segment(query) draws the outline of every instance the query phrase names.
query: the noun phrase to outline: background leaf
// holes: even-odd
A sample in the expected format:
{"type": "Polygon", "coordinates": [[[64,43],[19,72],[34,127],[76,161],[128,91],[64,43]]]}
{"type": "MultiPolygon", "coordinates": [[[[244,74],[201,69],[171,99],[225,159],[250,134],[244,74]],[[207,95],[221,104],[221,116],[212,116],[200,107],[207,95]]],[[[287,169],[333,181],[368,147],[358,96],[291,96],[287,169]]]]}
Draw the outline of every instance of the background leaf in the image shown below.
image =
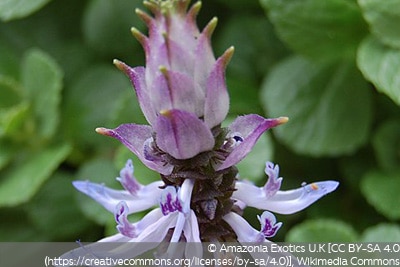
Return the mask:
{"type": "MultiPolygon", "coordinates": [[[[120,174],[111,161],[104,159],[100,158],[96,158],[89,161],[84,164],[80,169],[76,175],[74,180],[88,180],[94,183],[104,184],[106,186],[110,188],[117,189],[122,189],[122,188],[115,178],[120,174]]],[[[80,207],[83,213],[88,218],[100,225],[104,225],[111,221],[114,221],[114,216],[102,206],[88,196],[76,190],[75,191],[74,195],[75,195],[78,203],[80,203],[80,207]]]]}
{"type": "Polygon", "coordinates": [[[292,149],[298,153],[316,156],[327,155],[331,156],[350,153],[365,143],[369,133],[372,111],[371,94],[364,80],[351,63],[342,62],[337,64],[316,64],[299,57],[291,57],[276,66],[265,81],[262,87],[261,101],[266,111],[267,115],[271,117],[288,116],[290,120],[287,124],[273,129],[277,137],[292,149]]]}
{"type": "Polygon", "coordinates": [[[355,242],[358,238],[357,234],[353,228],[348,224],[342,221],[331,219],[320,219],[307,221],[296,226],[291,229],[288,233],[285,240],[287,242],[355,242]]]}
{"type": "Polygon", "coordinates": [[[39,189],[45,181],[49,178],[51,174],[67,156],[71,148],[69,145],[64,143],[32,154],[24,160],[23,164],[20,164],[17,168],[11,169],[7,172],[4,173],[4,177],[0,181],[0,207],[5,206],[14,206],[28,201],[39,189]]]}
{"type": "Polygon", "coordinates": [[[366,174],[361,183],[361,189],[364,196],[371,205],[380,213],[392,220],[400,219],[400,209],[397,207],[400,202],[400,194],[397,192],[400,192],[400,171],[398,170],[396,171],[388,172],[376,171],[372,171],[366,174]]]}
{"type": "Polygon", "coordinates": [[[372,34],[376,36],[381,42],[385,44],[396,48],[400,48],[400,32],[399,28],[393,25],[400,25],[400,2],[396,0],[387,0],[383,1],[377,0],[357,0],[362,10],[363,15],[370,27],[372,34]]]}
{"type": "Polygon", "coordinates": [[[361,236],[360,242],[400,242],[400,228],[398,225],[394,224],[383,223],[369,228],[365,230],[361,236]]]}
{"type": "Polygon", "coordinates": [[[38,136],[46,140],[51,138],[55,132],[59,122],[59,105],[61,100],[62,78],[63,76],[62,71],[56,62],[48,55],[42,51],[34,49],[27,52],[23,60],[21,73],[22,77],[22,84],[26,92],[27,98],[32,102],[32,106],[35,118],[36,125],[35,125],[38,136]]]}
{"type": "Polygon", "coordinates": [[[293,0],[286,1],[274,0],[261,0],[260,2],[265,9],[268,16],[275,26],[277,33],[288,46],[298,53],[316,60],[320,60],[344,58],[354,58],[357,46],[360,41],[366,33],[366,26],[358,7],[353,1],[333,0],[305,0],[301,1],[293,0]]]}
{"type": "Polygon", "coordinates": [[[365,39],[361,44],[358,51],[357,60],[358,66],[365,78],[373,83],[379,91],[385,94],[393,100],[398,105],[400,105],[400,50],[393,49],[385,46],[374,38],[370,37],[365,39]]]}
{"type": "Polygon", "coordinates": [[[372,144],[375,152],[376,158],[381,168],[388,171],[396,169],[400,164],[400,120],[393,119],[385,122],[377,129],[374,136],[373,135],[372,144]]]}
{"type": "Polygon", "coordinates": [[[75,189],[72,185],[70,175],[66,173],[56,172],[45,184],[26,207],[27,213],[34,226],[48,239],[57,241],[64,240],[70,240],[71,236],[75,237],[78,240],[83,229],[89,230],[90,223],[80,211],[74,197],[75,189]],[[68,202],[68,206],[64,204],[68,202]]]}
{"type": "Polygon", "coordinates": [[[42,7],[49,2],[51,1],[49,0],[0,0],[0,19],[6,21],[21,18],[27,16],[36,11],[42,7]]]}
{"type": "Polygon", "coordinates": [[[133,104],[134,98],[133,93],[129,81],[126,77],[111,65],[98,65],[83,72],[75,81],[68,90],[65,95],[64,118],[65,135],[79,145],[74,148],[82,152],[99,144],[99,148],[107,147],[107,144],[112,144],[111,140],[107,140],[105,137],[95,133],[95,128],[102,126],[110,128],[118,126],[112,120],[114,113],[118,111],[123,100],[120,96],[125,95],[125,90],[132,93],[128,98],[131,98],[133,104]]]}
{"type": "Polygon", "coordinates": [[[125,55],[127,51],[131,51],[131,53],[136,55],[135,57],[136,63],[142,62],[144,58],[140,45],[130,33],[130,29],[133,25],[137,28],[144,29],[144,25],[136,15],[134,12],[135,8],[141,6],[141,1],[135,0],[120,0],[116,1],[100,0],[93,0],[89,1],[84,14],[82,27],[85,40],[91,48],[108,56],[111,56],[110,61],[111,63],[111,59],[117,57],[122,60],[121,56],[125,55]]]}

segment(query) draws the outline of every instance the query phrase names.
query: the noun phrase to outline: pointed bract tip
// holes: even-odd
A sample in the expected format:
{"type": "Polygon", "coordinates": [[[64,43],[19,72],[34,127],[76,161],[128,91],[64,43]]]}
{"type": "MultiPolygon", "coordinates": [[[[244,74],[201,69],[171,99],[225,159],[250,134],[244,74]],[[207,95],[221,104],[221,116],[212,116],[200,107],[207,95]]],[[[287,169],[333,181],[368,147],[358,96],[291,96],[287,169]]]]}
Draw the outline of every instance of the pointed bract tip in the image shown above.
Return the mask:
{"type": "Polygon", "coordinates": [[[211,38],[212,35],[217,25],[218,20],[217,17],[213,17],[205,27],[202,32],[207,38],[211,38]]]}
{"type": "Polygon", "coordinates": [[[168,73],[167,68],[166,66],[162,65],[159,66],[159,70],[162,74],[166,75],[168,73]]]}
{"type": "Polygon", "coordinates": [[[288,117],[279,117],[277,120],[277,121],[279,125],[282,124],[286,123],[290,120],[289,119],[288,117]]]}
{"type": "Polygon", "coordinates": [[[164,109],[160,111],[160,115],[161,115],[165,117],[170,118],[172,116],[172,112],[173,111],[164,109]]]}
{"type": "MultiPolygon", "coordinates": [[[[146,24],[149,24],[152,19],[153,18],[146,13],[140,9],[136,7],[135,12],[139,18],[143,20],[146,24]]],[[[150,9],[152,8],[147,7],[150,9]]]]}
{"type": "Polygon", "coordinates": [[[99,127],[95,129],[96,132],[102,135],[109,136],[111,135],[110,130],[106,128],[100,127],[99,127]]]}
{"type": "Polygon", "coordinates": [[[231,59],[234,53],[234,46],[229,47],[227,50],[226,50],[222,56],[223,59],[225,63],[225,65],[227,65],[231,59]]]}
{"type": "Polygon", "coordinates": [[[202,5],[202,1],[197,1],[197,2],[193,4],[191,8],[194,10],[198,11],[197,12],[197,14],[200,9],[201,9],[202,5]]]}
{"type": "Polygon", "coordinates": [[[114,58],[113,63],[119,70],[124,71],[126,70],[126,66],[123,62],[116,59],[115,60],[114,58]]]}
{"type": "Polygon", "coordinates": [[[141,9],[137,8],[135,8],[135,13],[140,16],[139,14],[144,13],[141,9]]]}

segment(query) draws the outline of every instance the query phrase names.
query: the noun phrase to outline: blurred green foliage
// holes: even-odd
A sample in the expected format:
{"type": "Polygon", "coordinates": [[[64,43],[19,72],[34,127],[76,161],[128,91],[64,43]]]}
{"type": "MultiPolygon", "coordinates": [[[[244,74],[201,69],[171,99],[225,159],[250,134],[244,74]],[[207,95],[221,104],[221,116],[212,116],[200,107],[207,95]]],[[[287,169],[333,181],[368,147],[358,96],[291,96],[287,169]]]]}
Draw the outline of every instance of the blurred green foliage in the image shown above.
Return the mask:
{"type": "MultiPolygon", "coordinates": [[[[302,182],[333,179],[341,182],[338,189],[304,211],[288,216],[277,215],[284,225],[274,241],[400,241],[399,209],[400,173],[400,13],[400,1],[360,0],[261,0],[205,1],[197,22],[201,28],[214,16],[218,16],[219,24],[212,40],[217,55],[233,44],[236,52],[226,73],[231,99],[230,119],[242,114],[255,113],[270,117],[289,116],[290,121],[262,138],[252,154],[239,165],[241,176],[261,184],[265,182],[263,167],[265,161],[270,160],[280,165],[284,189],[299,187],[302,182]]],[[[0,0],[0,122],[0,241],[94,241],[115,232],[114,218],[99,205],[73,188],[71,182],[78,179],[87,179],[119,188],[115,178],[128,157],[134,158],[135,174],[140,182],[147,183],[158,179],[157,174],[147,169],[125,148],[117,142],[95,134],[94,129],[100,126],[111,128],[126,122],[146,123],[127,78],[112,66],[112,58],[118,58],[133,66],[144,64],[144,55],[140,46],[130,35],[129,29],[133,26],[146,32],[144,25],[133,12],[136,7],[143,8],[140,0],[52,0],[0,0]]],[[[257,229],[257,211],[250,210],[244,214],[257,229]]]]}

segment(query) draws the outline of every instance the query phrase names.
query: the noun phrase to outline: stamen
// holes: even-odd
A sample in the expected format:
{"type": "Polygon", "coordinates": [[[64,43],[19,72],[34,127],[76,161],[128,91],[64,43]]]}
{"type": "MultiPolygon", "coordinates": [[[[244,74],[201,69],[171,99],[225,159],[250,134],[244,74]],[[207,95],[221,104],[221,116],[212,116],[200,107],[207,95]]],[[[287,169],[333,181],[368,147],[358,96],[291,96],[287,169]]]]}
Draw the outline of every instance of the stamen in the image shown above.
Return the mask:
{"type": "Polygon", "coordinates": [[[317,184],[313,183],[311,184],[310,185],[311,189],[314,190],[318,190],[319,188],[317,184]]]}

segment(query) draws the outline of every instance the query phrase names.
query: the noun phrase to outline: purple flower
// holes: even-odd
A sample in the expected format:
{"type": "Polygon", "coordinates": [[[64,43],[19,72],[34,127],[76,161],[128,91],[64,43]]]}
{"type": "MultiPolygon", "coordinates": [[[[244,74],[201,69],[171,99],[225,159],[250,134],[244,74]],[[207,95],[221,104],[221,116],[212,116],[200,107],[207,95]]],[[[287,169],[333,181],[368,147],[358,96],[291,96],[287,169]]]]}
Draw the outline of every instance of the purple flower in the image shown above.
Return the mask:
{"type": "Polygon", "coordinates": [[[157,1],[145,2],[146,7],[153,13],[153,17],[139,10],[136,11],[150,29],[147,37],[135,29],[131,30],[146,51],[146,67],[130,67],[116,59],[115,65],[126,73],[132,82],[142,110],[150,125],[124,124],[114,129],[98,128],[97,132],[117,139],[133,152],[147,167],[160,173],[162,180],[146,185],[139,184],[134,175],[133,163],[129,159],[118,178],[125,190],[115,190],[87,181],[77,181],[73,184],[78,190],[93,198],[114,214],[119,234],[105,238],[102,242],[115,241],[150,242],[159,243],[163,241],[174,242],[182,241],[191,242],[223,241],[262,242],[275,235],[282,225],[271,212],[286,214],[298,212],[337,188],[339,182],[331,181],[311,183],[294,190],[280,191],[282,179],[279,175],[279,167],[270,162],[266,163],[265,172],[269,179],[263,187],[258,187],[246,181],[239,180],[236,165],[250,152],[260,136],[269,129],[289,121],[286,117],[267,119],[255,114],[240,116],[227,128],[222,128],[221,123],[228,113],[229,101],[225,80],[225,69],[233,53],[233,48],[228,49],[216,60],[211,49],[210,39],[217,22],[214,17],[200,33],[195,22],[196,16],[200,9],[200,2],[196,3],[187,11],[189,0],[177,0],[157,1]],[[256,230],[240,215],[246,206],[254,207],[265,211],[259,217],[260,229],[256,230]],[[138,222],[130,222],[127,215],[154,208],[138,222]]]}

